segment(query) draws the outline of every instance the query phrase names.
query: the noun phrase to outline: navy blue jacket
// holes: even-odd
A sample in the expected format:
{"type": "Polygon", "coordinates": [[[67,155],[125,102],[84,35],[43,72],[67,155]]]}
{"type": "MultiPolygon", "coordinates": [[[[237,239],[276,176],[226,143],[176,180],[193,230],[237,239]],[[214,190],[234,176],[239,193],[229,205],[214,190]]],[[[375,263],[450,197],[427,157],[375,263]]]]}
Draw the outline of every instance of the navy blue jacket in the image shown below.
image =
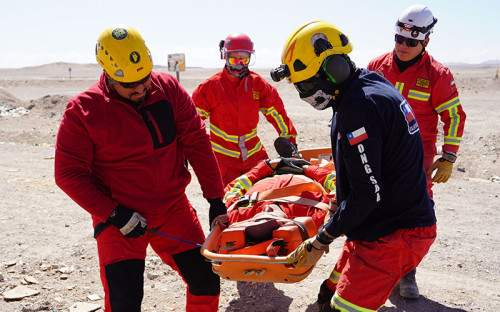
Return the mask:
{"type": "Polygon", "coordinates": [[[337,176],[337,201],[340,207],[326,226],[327,232],[337,237],[344,233],[349,240],[374,241],[399,229],[431,226],[436,223],[434,203],[428,194],[423,166],[423,148],[418,126],[411,107],[401,94],[384,78],[376,73],[363,69],[358,77],[353,80],[343,92],[339,103],[335,106],[331,127],[332,148],[337,176]]]}

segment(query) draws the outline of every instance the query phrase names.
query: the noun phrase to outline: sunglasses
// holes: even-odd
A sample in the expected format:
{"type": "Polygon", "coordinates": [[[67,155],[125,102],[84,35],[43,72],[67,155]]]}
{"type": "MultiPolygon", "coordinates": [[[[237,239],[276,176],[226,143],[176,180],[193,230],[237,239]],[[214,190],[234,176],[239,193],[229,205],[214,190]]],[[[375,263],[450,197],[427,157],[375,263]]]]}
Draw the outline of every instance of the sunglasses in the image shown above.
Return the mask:
{"type": "Polygon", "coordinates": [[[409,47],[416,47],[422,40],[413,39],[404,37],[400,35],[396,34],[395,36],[395,40],[397,44],[402,44],[406,42],[406,45],[409,47]]]}
{"type": "Polygon", "coordinates": [[[129,89],[134,88],[147,82],[150,78],[150,75],[152,74],[148,74],[147,76],[142,79],[138,81],[125,83],[123,82],[117,82],[124,88],[125,88],[129,89]]]}
{"type": "Polygon", "coordinates": [[[303,94],[308,94],[312,91],[315,90],[318,84],[318,79],[315,77],[313,77],[306,80],[300,82],[294,83],[294,85],[299,92],[303,94]]]}
{"type": "Polygon", "coordinates": [[[248,65],[250,61],[250,57],[242,58],[232,57],[228,57],[228,64],[231,65],[248,65]]]}

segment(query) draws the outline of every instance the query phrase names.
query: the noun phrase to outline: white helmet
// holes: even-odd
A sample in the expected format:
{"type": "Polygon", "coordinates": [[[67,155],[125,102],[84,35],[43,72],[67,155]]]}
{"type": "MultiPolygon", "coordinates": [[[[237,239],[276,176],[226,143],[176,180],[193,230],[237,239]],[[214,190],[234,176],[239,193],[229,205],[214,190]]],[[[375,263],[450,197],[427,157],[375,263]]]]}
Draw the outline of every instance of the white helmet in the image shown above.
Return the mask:
{"type": "Polygon", "coordinates": [[[396,34],[409,38],[420,40],[423,40],[429,36],[433,31],[433,26],[437,23],[437,19],[433,15],[429,8],[423,5],[419,4],[415,4],[407,8],[401,15],[396,23],[395,28],[396,34]]]}

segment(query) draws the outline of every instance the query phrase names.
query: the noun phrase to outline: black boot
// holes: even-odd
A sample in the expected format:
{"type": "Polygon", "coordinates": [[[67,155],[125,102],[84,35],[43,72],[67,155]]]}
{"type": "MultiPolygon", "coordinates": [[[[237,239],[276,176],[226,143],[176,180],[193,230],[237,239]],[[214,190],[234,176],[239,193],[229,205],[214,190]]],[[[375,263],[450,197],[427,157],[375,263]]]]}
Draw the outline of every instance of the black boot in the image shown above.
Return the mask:
{"type": "Polygon", "coordinates": [[[330,302],[334,294],[333,290],[332,292],[326,285],[327,281],[326,279],[320,286],[320,290],[318,294],[318,298],[317,302],[318,306],[320,312],[327,312],[334,311],[336,310],[331,310],[330,306],[330,302]]]}
{"type": "Polygon", "coordinates": [[[407,299],[418,299],[419,297],[419,290],[417,285],[415,276],[416,272],[416,268],[414,268],[414,269],[404,276],[401,279],[399,283],[400,290],[399,291],[400,296],[407,299]]]}
{"type": "Polygon", "coordinates": [[[287,139],[283,137],[279,137],[274,141],[274,145],[277,153],[283,158],[300,158],[296,145],[292,143],[287,139]]]}

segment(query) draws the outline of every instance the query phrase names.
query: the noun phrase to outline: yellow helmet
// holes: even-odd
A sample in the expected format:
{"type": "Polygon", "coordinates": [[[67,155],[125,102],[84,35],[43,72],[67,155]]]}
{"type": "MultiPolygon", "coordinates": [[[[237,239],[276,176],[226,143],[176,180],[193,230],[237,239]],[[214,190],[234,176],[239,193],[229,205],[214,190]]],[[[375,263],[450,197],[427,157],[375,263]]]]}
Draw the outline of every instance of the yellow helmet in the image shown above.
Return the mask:
{"type": "Polygon", "coordinates": [[[117,81],[125,83],[139,81],[151,73],[153,66],[151,54],[142,37],[137,30],[130,26],[126,25],[115,25],[108,28],[101,33],[97,41],[96,48],[96,59],[110,77],[117,81]]]}
{"type": "Polygon", "coordinates": [[[314,21],[306,24],[295,30],[288,38],[285,43],[281,60],[283,64],[280,66],[285,72],[280,79],[287,77],[287,80],[291,83],[299,82],[310,78],[317,73],[326,57],[336,54],[347,54],[351,52],[353,47],[347,36],[342,33],[336,26],[324,21],[314,21]]]}

